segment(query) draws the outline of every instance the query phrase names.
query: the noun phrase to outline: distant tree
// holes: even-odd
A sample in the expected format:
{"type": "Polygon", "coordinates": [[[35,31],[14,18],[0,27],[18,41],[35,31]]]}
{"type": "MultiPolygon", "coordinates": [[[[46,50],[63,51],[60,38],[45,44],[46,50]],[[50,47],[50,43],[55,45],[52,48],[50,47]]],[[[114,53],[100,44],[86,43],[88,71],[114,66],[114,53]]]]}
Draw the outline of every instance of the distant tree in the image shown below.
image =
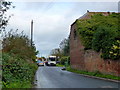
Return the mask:
{"type": "Polygon", "coordinates": [[[54,55],[58,57],[61,57],[61,52],[59,48],[54,48],[56,49],[52,49],[50,53],[50,55],[54,55]]]}
{"type": "Polygon", "coordinates": [[[60,50],[64,56],[69,56],[69,50],[70,52],[69,48],[70,50],[69,43],[69,38],[66,39],[66,38],[63,40],[62,40],[59,46],[60,48],[60,50]]]}
{"type": "Polygon", "coordinates": [[[60,58],[63,56],[69,56],[69,50],[70,52],[69,43],[69,38],[65,39],[67,38],[63,39],[59,45],[60,48],[56,48],[51,50],[50,55],[54,55],[60,58]]]}
{"type": "Polygon", "coordinates": [[[46,58],[44,57],[41,57],[45,62],[46,58]]]}

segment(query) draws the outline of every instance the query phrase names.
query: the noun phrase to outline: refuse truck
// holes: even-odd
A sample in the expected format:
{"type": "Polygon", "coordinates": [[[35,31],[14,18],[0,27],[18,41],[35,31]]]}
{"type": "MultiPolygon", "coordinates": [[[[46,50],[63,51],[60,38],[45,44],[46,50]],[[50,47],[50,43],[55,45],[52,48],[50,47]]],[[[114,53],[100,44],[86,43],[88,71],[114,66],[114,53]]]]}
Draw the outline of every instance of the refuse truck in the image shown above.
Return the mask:
{"type": "Polygon", "coordinates": [[[48,66],[54,66],[52,65],[56,66],[56,60],[57,60],[56,56],[49,56],[48,59],[48,66]]]}

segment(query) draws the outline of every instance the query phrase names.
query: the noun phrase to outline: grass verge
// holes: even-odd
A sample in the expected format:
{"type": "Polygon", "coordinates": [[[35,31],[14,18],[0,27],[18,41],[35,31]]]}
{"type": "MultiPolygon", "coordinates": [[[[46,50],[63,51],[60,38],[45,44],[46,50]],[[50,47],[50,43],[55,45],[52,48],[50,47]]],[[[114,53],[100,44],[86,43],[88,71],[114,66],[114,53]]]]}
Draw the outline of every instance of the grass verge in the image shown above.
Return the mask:
{"type": "Polygon", "coordinates": [[[103,74],[98,71],[94,72],[83,71],[81,70],[72,69],[71,67],[67,67],[66,70],[72,72],[80,74],[82,74],[86,75],[99,77],[104,78],[116,80],[120,80],[120,77],[119,76],[115,76],[107,74],[103,74]]]}
{"type": "Polygon", "coordinates": [[[65,67],[65,66],[60,64],[56,64],[57,67],[65,67]]]}

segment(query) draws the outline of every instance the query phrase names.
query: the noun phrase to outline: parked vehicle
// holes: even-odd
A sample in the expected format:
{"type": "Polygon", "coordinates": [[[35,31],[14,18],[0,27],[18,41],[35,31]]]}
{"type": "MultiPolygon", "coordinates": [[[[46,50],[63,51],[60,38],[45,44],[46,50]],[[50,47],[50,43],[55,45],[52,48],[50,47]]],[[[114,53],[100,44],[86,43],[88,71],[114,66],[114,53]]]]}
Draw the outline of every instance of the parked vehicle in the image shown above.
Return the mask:
{"type": "Polygon", "coordinates": [[[44,66],[44,62],[40,60],[38,60],[37,63],[38,66],[44,66]]]}
{"type": "Polygon", "coordinates": [[[48,59],[48,65],[51,66],[53,65],[56,66],[56,56],[49,56],[48,59]]]}

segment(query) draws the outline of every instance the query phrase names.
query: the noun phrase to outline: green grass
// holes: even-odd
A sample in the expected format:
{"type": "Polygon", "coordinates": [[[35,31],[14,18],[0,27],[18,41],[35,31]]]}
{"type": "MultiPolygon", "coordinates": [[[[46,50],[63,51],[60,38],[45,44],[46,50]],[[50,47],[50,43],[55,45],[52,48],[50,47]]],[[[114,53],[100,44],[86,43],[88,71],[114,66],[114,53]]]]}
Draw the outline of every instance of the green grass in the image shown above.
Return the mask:
{"type": "Polygon", "coordinates": [[[58,64],[55,65],[58,67],[64,67],[64,65],[58,64]]]}
{"type": "Polygon", "coordinates": [[[24,81],[20,82],[22,81],[18,81],[16,82],[11,82],[8,84],[7,85],[4,81],[3,84],[6,86],[2,88],[32,88],[32,84],[30,82],[24,81]]]}
{"type": "Polygon", "coordinates": [[[73,69],[70,67],[65,68],[68,70],[66,71],[74,72],[75,73],[88,75],[93,76],[104,78],[116,80],[120,80],[120,77],[107,74],[103,74],[98,71],[94,72],[92,72],[85,71],[73,69]]]}

